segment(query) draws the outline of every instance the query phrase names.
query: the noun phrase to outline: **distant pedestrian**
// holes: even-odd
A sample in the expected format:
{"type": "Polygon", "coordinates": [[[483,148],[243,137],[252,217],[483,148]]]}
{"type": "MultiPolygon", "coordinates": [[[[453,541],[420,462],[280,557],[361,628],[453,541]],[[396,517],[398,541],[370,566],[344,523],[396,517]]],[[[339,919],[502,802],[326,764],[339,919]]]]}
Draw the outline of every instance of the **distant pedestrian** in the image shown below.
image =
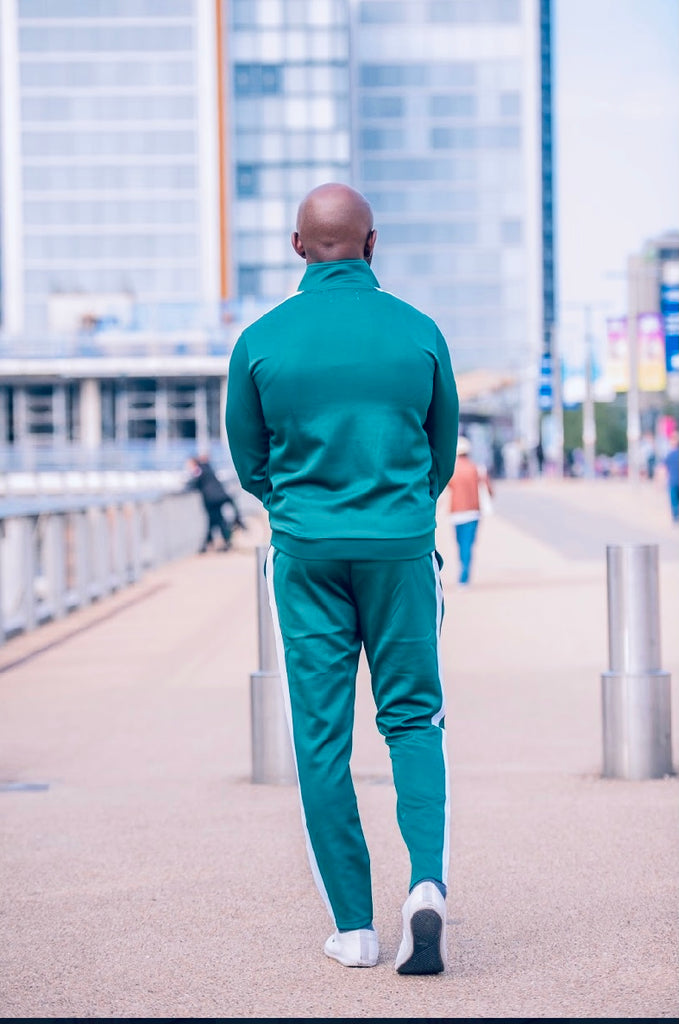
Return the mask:
{"type": "Polygon", "coordinates": [[[642,436],[640,443],[641,455],[645,474],[649,480],[653,480],[656,463],[656,454],[654,437],[652,433],[647,433],[642,436]]]}
{"type": "Polygon", "coordinates": [[[220,533],[224,542],[223,550],[229,550],[232,545],[232,523],[225,520],[222,509],[225,505],[229,505],[233,513],[233,524],[241,528],[246,528],[235,501],[227,492],[209,461],[205,457],[193,456],[188,461],[190,477],[187,485],[188,489],[195,489],[200,492],[208,521],[205,538],[199,552],[204,553],[212,544],[215,531],[220,533]]]}
{"type": "Polygon", "coordinates": [[[679,522],[679,431],[674,430],[670,438],[670,448],[664,460],[667,477],[667,483],[670,506],[671,518],[674,523],[679,522]]]}
{"type": "Polygon", "coordinates": [[[503,451],[501,443],[496,438],[492,444],[492,469],[493,475],[497,480],[505,477],[505,468],[503,451]]]}
{"type": "Polygon", "coordinates": [[[536,447],[535,451],[535,455],[537,464],[538,473],[540,476],[543,474],[545,458],[544,450],[543,445],[541,440],[539,440],[536,447]]]}
{"type": "Polygon", "coordinates": [[[466,586],[470,581],[473,549],[476,539],[483,501],[481,490],[486,487],[489,497],[493,494],[490,478],[484,468],[477,466],[470,456],[471,446],[469,439],[463,435],[458,439],[457,450],[457,459],[454,473],[448,484],[450,521],[455,532],[460,562],[459,583],[466,586]]]}
{"type": "Polygon", "coordinates": [[[516,439],[511,438],[504,443],[502,450],[504,469],[504,476],[509,479],[515,479],[520,476],[521,448],[516,439]]]}

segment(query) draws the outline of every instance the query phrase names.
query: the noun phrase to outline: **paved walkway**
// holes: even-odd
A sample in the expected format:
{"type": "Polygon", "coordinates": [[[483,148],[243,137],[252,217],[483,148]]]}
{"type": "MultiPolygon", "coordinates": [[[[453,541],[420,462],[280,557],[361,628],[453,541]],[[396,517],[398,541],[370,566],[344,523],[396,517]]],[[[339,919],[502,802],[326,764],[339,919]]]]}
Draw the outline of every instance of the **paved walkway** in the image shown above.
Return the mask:
{"type": "Polygon", "coordinates": [[[321,954],[331,924],[310,879],[294,787],[251,783],[249,674],[257,668],[255,545],[266,540],[264,522],[256,516],[232,553],[189,558],[152,573],[127,591],[0,648],[0,820],[2,824],[2,889],[0,893],[0,1013],[3,1017],[232,1018],[676,1017],[679,1010],[679,784],[677,778],[639,782],[601,779],[600,674],[607,669],[605,544],[642,537],[661,546],[661,663],[672,674],[674,761],[679,734],[679,532],[670,523],[664,492],[652,482],[539,480],[500,483],[495,514],[481,525],[472,587],[457,587],[452,540],[443,516],[439,532],[446,598],[443,640],[453,792],[449,925],[450,970],[433,978],[401,978],[393,970],[408,876],[407,858],[396,825],[387,753],[375,730],[366,674],[362,665],[353,767],[373,865],[381,961],[373,970],[346,970],[321,954]]]}

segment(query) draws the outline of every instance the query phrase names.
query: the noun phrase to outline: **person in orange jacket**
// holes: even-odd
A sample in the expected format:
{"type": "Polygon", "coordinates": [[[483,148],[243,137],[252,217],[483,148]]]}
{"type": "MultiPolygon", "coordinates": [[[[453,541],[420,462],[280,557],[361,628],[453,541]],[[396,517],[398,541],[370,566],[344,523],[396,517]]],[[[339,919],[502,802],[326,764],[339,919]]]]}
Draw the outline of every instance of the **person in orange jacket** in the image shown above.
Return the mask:
{"type": "Polygon", "coordinates": [[[459,583],[465,585],[469,584],[473,549],[481,516],[481,488],[485,486],[491,497],[493,493],[489,477],[485,469],[476,465],[470,456],[471,446],[469,439],[462,434],[457,441],[457,458],[454,473],[448,484],[450,522],[454,529],[459,552],[460,564],[459,583]]]}

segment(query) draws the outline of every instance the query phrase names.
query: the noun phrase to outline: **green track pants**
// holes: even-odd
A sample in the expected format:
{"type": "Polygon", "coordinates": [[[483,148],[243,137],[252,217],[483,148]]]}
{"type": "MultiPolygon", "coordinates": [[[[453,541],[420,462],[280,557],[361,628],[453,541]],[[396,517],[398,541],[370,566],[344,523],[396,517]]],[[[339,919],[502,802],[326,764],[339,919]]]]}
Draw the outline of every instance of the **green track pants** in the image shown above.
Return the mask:
{"type": "Polygon", "coordinates": [[[444,606],[436,554],[400,561],[299,560],[271,547],[267,557],[266,572],[283,692],[293,743],[310,865],[317,885],[337,928],[345,930],[369,927],[373,918],[370,860],[361,824],[350,770],[357,667],[362,644],[365,649],[377,713],[376,722],[389,747],[397,799],[397,821],[412,863],[410,886],[427,877],[446,883],[449,851],[449,795],[444,723],[444,702],[439,659],[439,635],[444,606]]]}

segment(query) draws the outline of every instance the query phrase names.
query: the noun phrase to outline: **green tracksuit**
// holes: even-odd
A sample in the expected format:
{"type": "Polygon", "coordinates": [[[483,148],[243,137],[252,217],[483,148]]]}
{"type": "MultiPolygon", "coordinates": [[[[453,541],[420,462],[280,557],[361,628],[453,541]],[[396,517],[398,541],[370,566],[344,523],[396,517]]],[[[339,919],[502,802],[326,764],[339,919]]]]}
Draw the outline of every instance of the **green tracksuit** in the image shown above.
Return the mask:
{"type": "Polygon", "coordinates": [[[379,729],[389,746],[397,797],[397,817],[411,860],[411,885],[426,877],[446,882],[448,854],[448,797],[443,698],[438,646],[443,604],[435,542],[435,506],[454,469],[458,424],[458,397],[447,344],[432,319],[381,289],[367,262],[352,260],[308,265],[298,292],[244,330],[231,353],[225,421],[232,458],[243,488],[260,498],[268,512],[272,536],[267,563],[267,578],[278,648],[278,659],[297,766],[303,817],[312,872],[338,929],[366,928],[372,921],[370,868],[349,767],[357,664],[362,645],[369,663],[379,729]]]}

